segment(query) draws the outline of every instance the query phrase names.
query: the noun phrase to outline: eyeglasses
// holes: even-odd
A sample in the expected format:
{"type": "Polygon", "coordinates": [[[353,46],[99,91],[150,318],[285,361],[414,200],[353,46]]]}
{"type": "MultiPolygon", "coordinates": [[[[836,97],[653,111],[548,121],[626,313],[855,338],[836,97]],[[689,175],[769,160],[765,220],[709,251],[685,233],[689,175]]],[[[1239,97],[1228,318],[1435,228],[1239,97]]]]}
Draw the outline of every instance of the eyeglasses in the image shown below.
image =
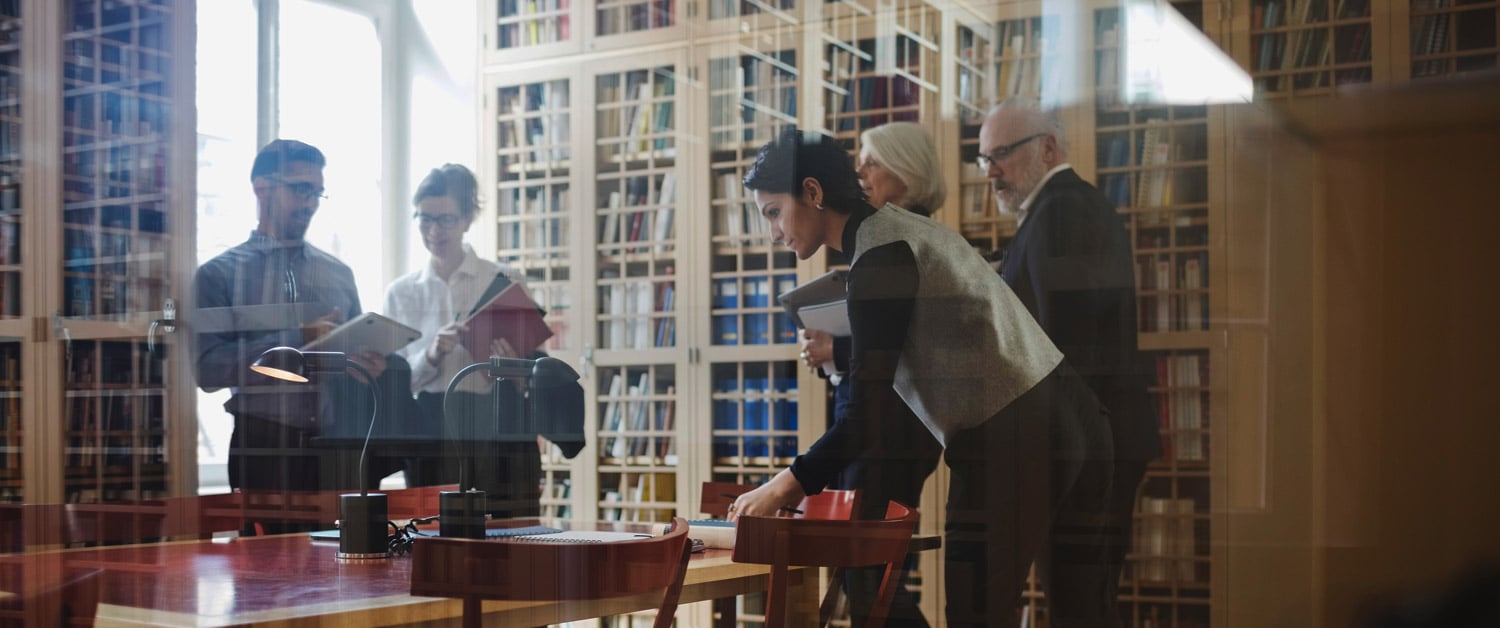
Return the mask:
{"type": "Polygon", "coordinates": [[[996,147],[986,154],[981,154],[976,157],[975,162],[980,170],[988,170],[992,164],[1004,160],[1009,156],[1017,149],[1030,141],[1047,135],[1047,133],[1037,133],[1007,145],[996,147]]]}
{"type": "Polygon", "coordinates": [[[412,218],[418,221],[419,227],[424,229],[436,226],[446,229],[450,229],[458,225],[464,218],[457,214],[445,214],[435,215],[423,213],[415,213],[412,218]]]}
{"type": "Polygon", "coordinates": [[[290,181],[274,176],[268,176],[267,178],[283,186],[295,196],[303,200],[311,200],[316,199],[323,200],[327,200],[326,189],[319,187],[307,182],[290,181]]]}

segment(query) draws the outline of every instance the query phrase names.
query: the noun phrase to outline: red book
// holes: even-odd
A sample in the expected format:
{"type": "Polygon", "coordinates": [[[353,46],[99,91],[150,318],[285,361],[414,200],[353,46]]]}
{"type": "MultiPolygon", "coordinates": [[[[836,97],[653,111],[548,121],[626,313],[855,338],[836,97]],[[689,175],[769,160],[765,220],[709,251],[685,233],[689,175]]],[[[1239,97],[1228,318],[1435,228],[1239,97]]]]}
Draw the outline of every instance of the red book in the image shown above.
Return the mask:
{"type": "Polygon", "coordinates": [[[480,360],[490,355],[490,347],[494,338],[504,338],[522,359],[528,357],[553,334],[543,318],[544,313],[527,294],[523,287],[512,282],[503,275],[498,275],[465,322],[467,330],[460,335],[460,341],[473,357],[480,360]]]}

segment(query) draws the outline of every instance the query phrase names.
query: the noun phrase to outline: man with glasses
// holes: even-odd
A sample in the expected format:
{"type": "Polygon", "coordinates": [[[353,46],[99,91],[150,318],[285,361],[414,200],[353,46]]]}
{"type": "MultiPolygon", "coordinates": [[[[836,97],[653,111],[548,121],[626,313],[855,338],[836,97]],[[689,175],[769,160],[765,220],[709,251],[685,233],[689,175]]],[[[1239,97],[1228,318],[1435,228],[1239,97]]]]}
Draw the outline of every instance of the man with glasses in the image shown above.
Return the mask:
{"type": "MultiPolygon", "coordinates": [[[[1079,552],[1054,539],[1051,565],[1041,565],[1049,597],[1102,602],[1106,617],[1085,616],[1082,625],[1119,626],[1119,613],[1112,608],[1123,558],[1130,542],[1130,525],[1136,490],[1143,479],[1147,463],[1162,454],[1155,407],[1148,390],[1152,366],[1137,346],[1137,314],[1132,251],[1123,220],[1103,194],[1079,176],[1068,163],[1059,122],[1030,102],[1006,101],[990,111],[980,129],[978,165],[989,177],[1000,211],[1017,216],[1019,226],[1002,259],[1001,276],[1109,411],[1114,447],[1108,546],[1104,549],[1105,567],[1072,565],[1056,558],[1079,552]]],[[[1074,609],[1051,608],[1054,625],[1067,613],[1074,609]]]]}
{"type": "MultiPolygon", "coordinates": [[[[369,420],[368,389],[352,376],[327,379],[317,385],[287,384],[250,372],[248,365],[265,350],[275,346],[301,347],[362,312],[351,268],[303,239],[323,198],[325,156],[315,147],[296,140],[277,139],[266,145],[255,157],[250,178],[257,203],[258,223],[248,240],[199,266],[194,281],[197,308],[232,313],[233,325],[223,329],[201,329],[196,335],[196,373],[199,386],[208,392],[230,387],[234,393],[224,407],[235,419],[229,454],[229,483],[235,489],[308,490],[358,487],[341,456],[322,456],[307,450],[311,439],[326,432],[330,424],[343,421],[362,426],[369,420]],[[325,473],[333,460],[338,473],[325,473]]],[[[392,399],[410,388],[399,381],[406,368],[403,361],[368,352],[349,356],[375,376],[392,399]]],[[[382,414],[401,412],[400,406],[390,406],[382,399],[382,414]]],[[[376,463],[374,472],[368,482],[385,475],[376,463]]]]}

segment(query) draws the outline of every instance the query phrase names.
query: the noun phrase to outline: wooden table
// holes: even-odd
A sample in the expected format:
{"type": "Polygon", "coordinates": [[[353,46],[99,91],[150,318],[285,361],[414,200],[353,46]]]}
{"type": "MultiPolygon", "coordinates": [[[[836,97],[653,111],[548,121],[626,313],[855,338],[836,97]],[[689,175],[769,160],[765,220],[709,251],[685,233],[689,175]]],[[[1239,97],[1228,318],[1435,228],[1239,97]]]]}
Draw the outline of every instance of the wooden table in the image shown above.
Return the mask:
{"type": "MultiPolygon", "coordinates": [[[[336,561],[336,542],[314,541],[304,534],[281,535],[76,550],[7,557],[12,562],[31,560],[61,561],[61,568],[72,572],[100,568],[96,626],[354,625],[389,625],[460,617],[460,600],[409,596],[410,559],[402,557],[363,561],[336,561]]],[[[656,608],[659,595],[586,602],[485,602],[486,619],[505,625],[540,625],[656,608]]],[[[733,563],[728,550],[712,550],[692,556],[681,601],[689,603],[766,589],[766,566],[733,563]]],[[[800,608],[817,616],[817,571],[800,569],[793,577],[792,599],[799,600],[800,608]]]]}

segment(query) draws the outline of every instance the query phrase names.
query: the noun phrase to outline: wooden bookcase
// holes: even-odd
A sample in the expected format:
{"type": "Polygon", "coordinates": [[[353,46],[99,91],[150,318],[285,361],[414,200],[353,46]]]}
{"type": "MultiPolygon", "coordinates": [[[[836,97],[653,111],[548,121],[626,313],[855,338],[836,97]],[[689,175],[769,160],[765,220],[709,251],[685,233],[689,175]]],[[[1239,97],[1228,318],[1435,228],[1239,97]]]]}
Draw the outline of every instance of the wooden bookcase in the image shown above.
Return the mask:
{"type": "Polygon", "coordinates": [[[196,490],[196,424],[187,347],[163,329],[147,347],[151,322],[175,317],[193,266],[193,179],[196,166],[193,97],[194,4],[171,0],[0,1],[0,302],[0,458],[0,500],[34,503],[144,502],[196,490]]]}

